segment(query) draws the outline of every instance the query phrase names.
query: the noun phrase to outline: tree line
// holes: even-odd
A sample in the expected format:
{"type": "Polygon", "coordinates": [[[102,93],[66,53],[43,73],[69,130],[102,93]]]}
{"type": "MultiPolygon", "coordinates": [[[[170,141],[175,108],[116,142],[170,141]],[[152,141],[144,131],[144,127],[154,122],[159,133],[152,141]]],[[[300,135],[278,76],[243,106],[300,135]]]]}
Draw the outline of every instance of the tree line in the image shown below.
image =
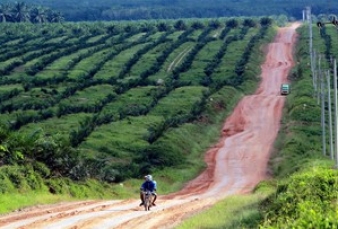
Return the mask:
{"type": "MultiPolygon", "coordinates": [[[[161,19],[196,18],[209,18],[241,16],[251,17],[273,15],[284,15],[298,19],[302,18],[302,10],[307,6],[311,6],[313,14],[338,14],[338,9],[336,5],[328,2],[324,2],[313,0],[273,0],[269,1],[263,0],[256,0],[254,4],[246,0],[211,0],[207,1],[185,0],[177,1],[179,0],[149,0],[145,1],[133,0],[90,0],[86,1],[64,0],[53,1],[47,0],[39,0],[39,4],[58,10],[63,14],[67,21],[86,21],[109,20],[138,20],[161,19]]],[[[37,0],[24,0],[28,3],[35,3],[37,0]]]]}
{"type": "Polygon", "coordinates": [[[64,19],[60,12],[53,11],[49,8],[40,6],[30,6],[23,2],[18,2],[14,3],[6,3],[0,5],[0,22],[4,23],[9,22],[29,22],[34,23],[55,22],[60,22],[64,20],[64,19]]]}

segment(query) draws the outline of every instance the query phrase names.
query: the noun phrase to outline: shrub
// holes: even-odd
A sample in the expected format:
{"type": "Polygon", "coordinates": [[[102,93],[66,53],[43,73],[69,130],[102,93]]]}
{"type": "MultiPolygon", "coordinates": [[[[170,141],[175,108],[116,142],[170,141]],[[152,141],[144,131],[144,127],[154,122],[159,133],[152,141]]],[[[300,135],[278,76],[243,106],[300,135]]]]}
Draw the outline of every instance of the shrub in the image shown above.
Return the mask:
{"type": "Polygon", "coordinates": [[[272,226],[276,226],[279,228],[336,228],[332,225],[338,225],[338,219],[336,216],[338,208],[337,205],[338,181],[338,171],[321,167],[315,167],[307,171],[298,173],[290,177],[287,182],[280,184],[277,189],[276,194],[270,197],[268,201],[270,203],[266,210],[269,220],[266,221],[263,228],[269,228],[272,226]]]}

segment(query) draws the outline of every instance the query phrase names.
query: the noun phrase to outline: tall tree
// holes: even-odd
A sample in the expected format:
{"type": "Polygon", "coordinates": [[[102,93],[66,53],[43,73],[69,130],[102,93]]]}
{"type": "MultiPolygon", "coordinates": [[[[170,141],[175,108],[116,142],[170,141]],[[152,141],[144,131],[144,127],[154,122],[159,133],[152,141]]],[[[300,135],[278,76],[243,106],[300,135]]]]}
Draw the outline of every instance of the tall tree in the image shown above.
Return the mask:
{"type": "Polygon", "coordinates": [[[52,22],[57,22],[59,23],[64,21],[64,18],[59,10],[58,12],[51,11],[50,12],[48,15],[49,21],[52,22]]]}
{"type": "Polygon", "coordinates": [[[16,22],[25,22],[29,21],[30,17],[29,11],[28,7],[25,2],[16,2],[13,9],[13,16],[16,22]]]}
{"type": "Polygon", "coordinates": [[[187,29],[187,26],[183,20],[179,20],[174,23],[174,28],[177,30],[183,30],[187,29]]]}
{"type": "Polygon", "coordinates": [[[6,22],[11,19],[12,15],[12,14],[11,10],[12,11],[11,7],[8,3],[6,4],[1,4],[0,7],[0,22],[6,22]]]}
{"type": "Polygon", "coordinates": [[[31,17],[31,22],[36,23],[43,23],[48,21],[47,16],[47,10],[44,8],[40,7],[36,7],[31,10],[30,19],[31,17]]]}

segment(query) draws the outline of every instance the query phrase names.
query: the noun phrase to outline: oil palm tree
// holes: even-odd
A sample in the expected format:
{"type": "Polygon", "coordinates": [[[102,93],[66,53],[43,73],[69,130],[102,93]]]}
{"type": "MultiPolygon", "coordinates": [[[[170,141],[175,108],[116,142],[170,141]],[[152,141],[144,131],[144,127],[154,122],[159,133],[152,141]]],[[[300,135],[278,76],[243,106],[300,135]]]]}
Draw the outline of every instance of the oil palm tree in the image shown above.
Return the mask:
{"type": "Polygon", "coordinates": [[[179,20],[174,23],[174,28],[177,30],[183,30],[187,29],[187,26],[183,20],[179,20]]]}
{"type": "Polygon", "coordinates": [[[25,22],[29,21],[30,17],[29,10],[25,2],[18,2],[14,4],[13,13],[14,20],[17,22],[25,22]]]}
{"type": "Polygon", "coordinates": [[[59,12],[50,11],[48,15],[49,21],[50,22],[56,22],[60,23],[64,21],[64,17],[62,16],[61,12],[57,11],[59,12]]]}
{"type": "Polygon", "coordinates": [[[40,7],[36,7],[32,9],[30,13],[31,22],[36,23],[43,23],[48,21],[47,16],[47,10],[44,8],[40,7]]]}
{"type": "Polygon", "coordinates": [[[0,22],[5,22],[9,21],[12,17],[12,9],[10,5],[10,4],[6,3],[8,4],[1,4],[0,7],[0,22]]]}
{"type": "Polygon", "coordinates": [[[18,2],[14,3],[0,4],[0,22],[30,22],[34,23],[55,22],[62,22],[65,20],[60,12],[55,12],[51,9],[39,6],[35,7],[31,7],[27,6],[25,2],[18,2]]]}

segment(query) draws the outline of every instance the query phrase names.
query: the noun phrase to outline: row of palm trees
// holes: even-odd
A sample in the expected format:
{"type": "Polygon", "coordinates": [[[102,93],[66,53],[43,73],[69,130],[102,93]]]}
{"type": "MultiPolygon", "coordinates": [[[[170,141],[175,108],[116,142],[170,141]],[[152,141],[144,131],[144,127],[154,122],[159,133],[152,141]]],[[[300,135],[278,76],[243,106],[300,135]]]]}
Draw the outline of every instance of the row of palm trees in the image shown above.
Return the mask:
{"type": "Polygon", "coordinates": [[[59,22],[63,21],[64,18],[62,16],[60,12],[56,12],[48,8],[40,6],[29,6],[24,2],[17,2],[15,3],[10,3],[0,4],[0,22],[4,23],[9,22],[27,22],[36,23],[55,22],[59,22]]]}

